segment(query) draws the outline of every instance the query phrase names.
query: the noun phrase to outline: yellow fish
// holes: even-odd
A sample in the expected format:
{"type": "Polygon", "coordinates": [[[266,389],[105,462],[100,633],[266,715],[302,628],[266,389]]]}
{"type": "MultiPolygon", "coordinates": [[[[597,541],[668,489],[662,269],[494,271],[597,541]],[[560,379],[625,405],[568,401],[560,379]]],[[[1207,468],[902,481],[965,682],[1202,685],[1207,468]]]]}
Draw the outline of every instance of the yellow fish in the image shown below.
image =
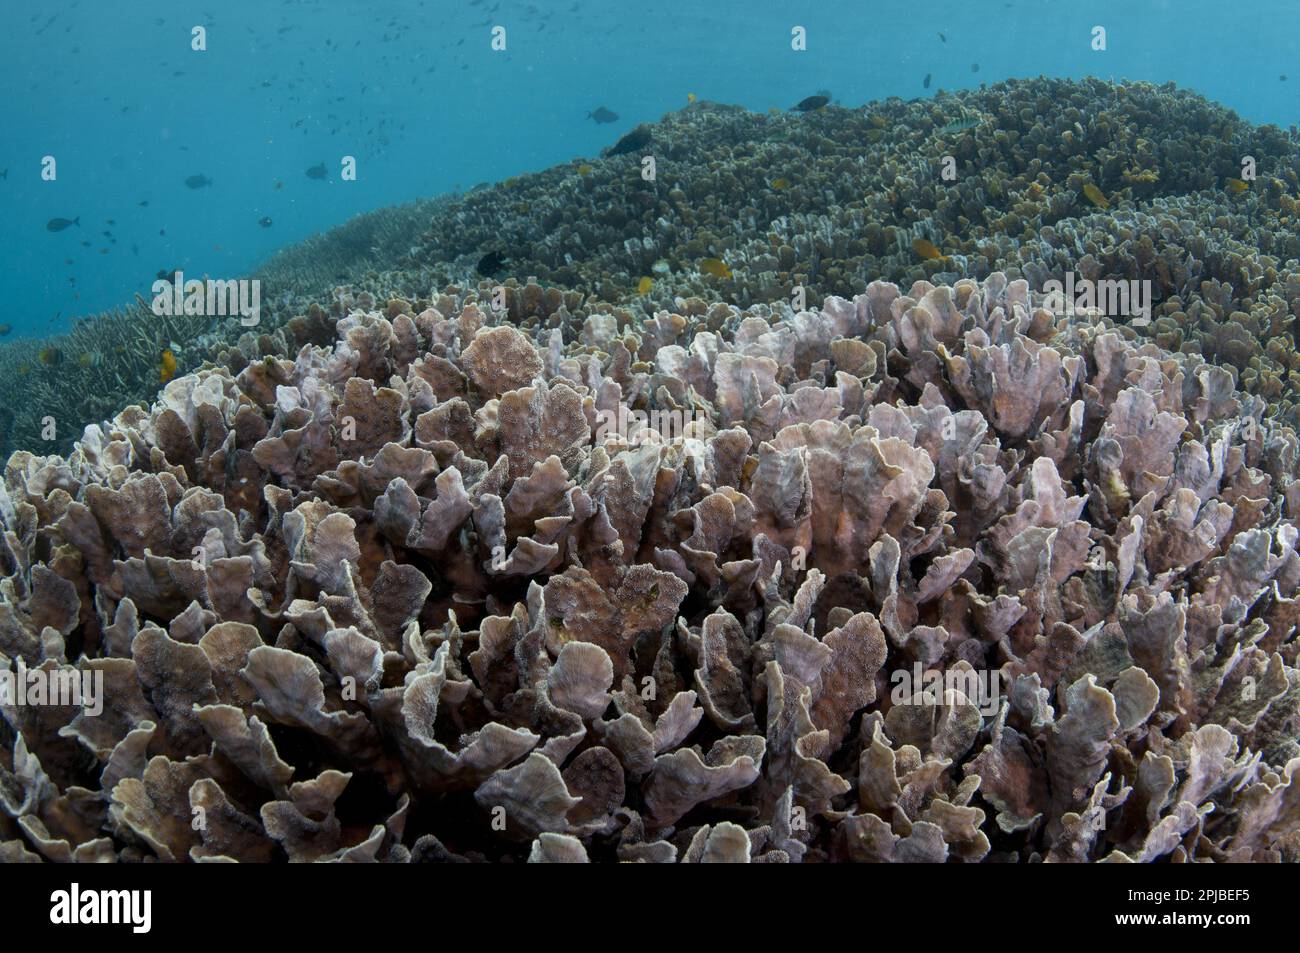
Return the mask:
{"type": "Polygon", "coordinates": [[[1237,194],[1247,191],[1250,187],[1248,182],[1235,178],[1228,178],[1226,181],[1226,187],[1228,191],[1237,194]]]}
{"type": "Polygon", "coordinates": [[[694,104],[697,100],[696,94],[687,92],[688,104],[694,104]]]}
{"type": "Polygon", "coordinates": [[[162,353],[160,365],[160,381],[163,383],[170,381],[175,375],[177,368],[177,364],[175,356],[170,349],[165,349],[162,353]]]}
{"type": "Polygon", "coordinates": [[[588,164],[583,164],[578,167],[577,171],[578,175],[584,177],[588,175],[593,171],[593,167],[588,164]]]}
{"type": "Polygon", "coordinates": [[[769,183],[774,190],[783,190],[789,187],[790,185],[789,181],[784,178],[778,178],[769,183]]]}
{"type": "Polygon", "coordinates": [[[649,293],[653,286],[653,279],[647,276],[641,278],[638,283],[637,288],[638,293],[643,295],[649,293]]]}
{"type": "Polygon", "coordinates": [[[928,240],[919,238],[913,240],[912,245],[913,249],[917,255],[926,260],[937,260],[945,257],[938,247],[928,240]]]}
{"type": "Polygon", "coordinates": [[[1109,208],[1110,204],[1108,200],[1098,187],[1091,183],[1086,183],[1083,187],[1083,193],[1088,200],[1095,206],[1104,210],[1109,208]]]}
{"type": "Polygon", "coordinates": [[[726,263],[716,258],[705,258],[700,261],[699,266],[701,271],[719,278],[726,279],[732,278],[732,271],[726,263]]]}

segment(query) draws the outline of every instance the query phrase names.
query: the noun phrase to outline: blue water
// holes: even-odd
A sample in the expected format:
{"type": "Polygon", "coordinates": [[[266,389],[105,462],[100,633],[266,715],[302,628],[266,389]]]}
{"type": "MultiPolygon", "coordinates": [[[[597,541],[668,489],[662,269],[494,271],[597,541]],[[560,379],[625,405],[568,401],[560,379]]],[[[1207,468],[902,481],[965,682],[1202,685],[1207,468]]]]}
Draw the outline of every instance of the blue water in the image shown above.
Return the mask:
{"type": "Polygon", "coordinates": [[[1177,82],[1231,107],[1253,122],[1289,125],[1300,119],[1300,1],[1258,0],[1248,6],[1212,0],[816,0],[804,3],[769,0],[479,0],[200,0],[2,0],[0,7],[0,174],[0,299],[15,336],[65,331],[73,317],[113,307],[147,291],[159,269],[236,278],[274,250],[376,207],[474,186],[597,152],[638,123],[685,106],[688,94],[758,110],[785,108],[825,87],[843,106],[891,96],[914,98],[1011,78],[1045,75],[1177,82]],[[585,115],[602,104],[620,115],[616,123],[598,126],[585,115]],[[340,180],[340,159],[349,154],[359,161],[356,182],[340,180]],[[49,233],[45,223],[54,217],[80,218],[80,226],[49,233]],[[806,27],[808,50],[791,50],[791,28],[806,27]],[[1108,50],[1091,50],[1091,29],[1106,27],[1108,50]],[[491,50],[492,26],[506,27],[506,51],[491,50]],[[191,28],[207,30],[207,51],[191,50],[191,28]],[[42,158],[57,159],[57,180],[42,181],[42,158]],[[198,174],[212,179],[209,188],[189,189],[184,180],[198,174]],[[311,180],[304,171],[322,162],[329,180],[311,180]]]}

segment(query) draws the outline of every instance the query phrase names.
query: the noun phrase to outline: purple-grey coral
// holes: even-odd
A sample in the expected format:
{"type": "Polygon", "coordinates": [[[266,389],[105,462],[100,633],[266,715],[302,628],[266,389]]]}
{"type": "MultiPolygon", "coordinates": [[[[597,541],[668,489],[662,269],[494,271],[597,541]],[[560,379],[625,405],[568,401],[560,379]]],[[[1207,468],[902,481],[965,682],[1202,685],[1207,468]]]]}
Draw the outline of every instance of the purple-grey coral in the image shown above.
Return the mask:
{"type": "Polygon", "coordinates": [[[88,429],[68,458],[13,454],[0,485],[0,663],[48,685],[100,676],[103,711],[89,698],[0,699],[0,857],[68,861],[984,862],[1300,860],[1300,678],[1297,438],[1202,360],[1043,309],[1024,283],[994,273],[983,282],[876,284],[808,311],[683,302],[648,319],[613,310],[578,317],[559,299],[508,287],[510,311],[447,295],[422,312],[352,310],[338,320],[336,345],[175,379],[152,405],[88,429]],[[623,409],[635,425],[604,428],[623,409]]]}

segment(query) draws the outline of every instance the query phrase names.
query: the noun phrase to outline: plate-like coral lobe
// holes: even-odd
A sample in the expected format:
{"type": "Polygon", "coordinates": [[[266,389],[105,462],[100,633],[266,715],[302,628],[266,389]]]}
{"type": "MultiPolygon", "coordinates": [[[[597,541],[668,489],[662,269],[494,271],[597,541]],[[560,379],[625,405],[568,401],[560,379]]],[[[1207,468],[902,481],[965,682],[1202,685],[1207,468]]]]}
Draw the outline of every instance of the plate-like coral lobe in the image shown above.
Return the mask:
{"type": "Polygon", "coordinates": [[[11,860],[714,862],[1300,860],[1300,680],[1297,437],[1216,365],[1042,306],[1024,282],[993,273],[984,282],[872,284],[851,300],[831,296],[813,311],[681,301],[647,319],[619,309],[575,315],[565,294],[509,284],[504,312],[468,293],[441,296],[424,311],[352,309],[337,321],[335,345],[179,376],[152,404],[88,429],[67,458],[14,453],[0,483],[0,660],[13,675],[0,705],[0,857],[11,860]]]}

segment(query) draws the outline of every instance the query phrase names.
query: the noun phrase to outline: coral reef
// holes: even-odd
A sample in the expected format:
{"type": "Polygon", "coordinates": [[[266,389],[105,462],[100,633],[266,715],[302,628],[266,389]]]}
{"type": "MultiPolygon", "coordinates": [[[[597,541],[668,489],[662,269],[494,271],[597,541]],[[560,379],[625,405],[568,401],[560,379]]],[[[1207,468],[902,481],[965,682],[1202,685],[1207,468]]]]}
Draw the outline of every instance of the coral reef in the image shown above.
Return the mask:
{"type": "Polygon", "coordinates": [[[1295,132],[1254,126],[1196,94],[1166,85],[1038,78],[916,101],[884,100],[853,109],[828,107],[805,114],[757,114],[733,107],[700,102],[653,125],[652,144],[641,150],[658,158],[655,181],[642,179],[639,153],[562,166],[472,194],[432,223],[422,242],[422,260],[452,260],[488,246],[510,249],[512,274],[571,287],[610,302],[635,304],[650,314],[684,295],[747,304],[787,299],[798,286],[811,302],[828,295],[852,296],[874,277],[901,283],[982,278],[995,271],[1029,280],[1034,291],[1069,271],[1089,280],[1150,280],[1155,335],[1164,347],[1199,353],[1237,373],[1245,390],[1267,397],[1274,413],[1300,424],[1295,395],[1300,369],[1292,323],[1300,311],[1300,239],[1297,235],[1300,153],[1295,132]],[[1257,178],[1243,193],[1229,189],[1249,156],[1257,178]],[[976,125],[954,129],[954,117],[966,117],[976,125]],[[641,277],[653,279],[648,293],[638,290],[641,277]]]}
{"type": "MultiPolygon", "coordinates": [[[[130,305],[78,320],[69,332],[40,339],[20,339],[0,344],[0,458],[17,449],[67,453],[86,425],[107,420],[130,403],[148,404],[161,389],[160,362],[164,350],[172,350],[181,373],[218,358],[233,342],[242,338],[246,352],[285,354],[297,348],[276,331],[317,301],[333,302],[337,311],[351,300],[339,281],[353,281],[389,296],[411,285],[428,288],[447,282],[447,275],[409,270],[389,281],[384,264],[409,255],[411,239],[433,215],[456,199],[446,195],[360,215],[322,235],[315,236],[279,252],[257,268],[251,277],[262,283],[260,327],[250,332],[237,318],[155,314],[141,296],[130,305]],[[51,350],[58,360],[42,362],[40,352],[51,350]],[[48,431],[47,418],[54,420],[53,435],[48,431]]],[[[330,328],[323,340],[333,339],[330,328]]]]}
{"type": "MultiPolygon", "coordinates": [[[[340,316],[361,298],[425,303],[479,282],[473,266],[486,253],[502,254],[506,278],[563,288],[594,312],[607,303],[650,315],[688,297],[746,305],[785,300],[799,287],[809,300],[858,294],[869,280],[950,282],[999,272],[1029,281],[1034,292],[1070,271],[1090,280],[1146,280],[1152,283],[1153,324],[1140,330],[1168,349],[1196,353],[1230,370],[1242,388],[1269,401],[1269,414],[1300,425],[1300,363],[1293,324],[1300,311],[1299,242],[1300,144],[1294,131],[1254,126],[1222,107],[1171,85],[1037,78],[906,102],[893,98],[852,109],[830,106],[807,113],[759,114],[703,101],[640,128],[649,143],[453,195],[372,213],[281,253],[258,270],[268,304],[263,327],[251,333],[230,321],[204,328],[200,337],[183,339],[182,370],[233,357],[236,372],[250,359],[295,353],[309,322],[311,339],[328,344],[333,331],[307,319],[313,302],[340,316]],[[1243,192],[1230,189],[1250,156],[1257,176],[1243,192]],[[642,178],[642,151],[657,157],[654,181],[642,178]],[[297,331],[279,333],[297,316],[297,331]]],[[[122,364],[108,351],[106,368],[91,376],[67,361],[58,371],[67,388],[47,387],[33,403],[12,371],[29,360],[26,346],[0,346],[0,385],[10,417],[0,415],[0,455],[14,449],[66,452],[82,427],[131,402],[148,402],[159,390],[153,352],[122,364]],[[59,420],[60,440],[42,441],[40,420],[48,414],[59,420]]],[[[144,326],[119,333],[157,343],[163,336],[144,326]]],[[[148,324],[149,313],[127,309],[114,320],[148,324]]],[[[75,357],[81,343],[52,342],[75,357]]]]}
{"type": "Polygon", "coordinates": [[[1025,282],[996,273],[946,284],[877,282],[811,310],[680,297],[670,309],[576,308],[582,294],[510,284],[503,311],[473,291],[305,315],[277,332],[293,352],[202,368],[168,383],[150,409],[132,407],[87,432],[66,457],[14,453],[0,485],[0,654],[39,685],[101,678],[105,705],[0,702],[0,855],[9,860],[703,862],[1300,860],[1300,680],[1297,437],[1214,363],[1038,306],[1025,282]]]}

